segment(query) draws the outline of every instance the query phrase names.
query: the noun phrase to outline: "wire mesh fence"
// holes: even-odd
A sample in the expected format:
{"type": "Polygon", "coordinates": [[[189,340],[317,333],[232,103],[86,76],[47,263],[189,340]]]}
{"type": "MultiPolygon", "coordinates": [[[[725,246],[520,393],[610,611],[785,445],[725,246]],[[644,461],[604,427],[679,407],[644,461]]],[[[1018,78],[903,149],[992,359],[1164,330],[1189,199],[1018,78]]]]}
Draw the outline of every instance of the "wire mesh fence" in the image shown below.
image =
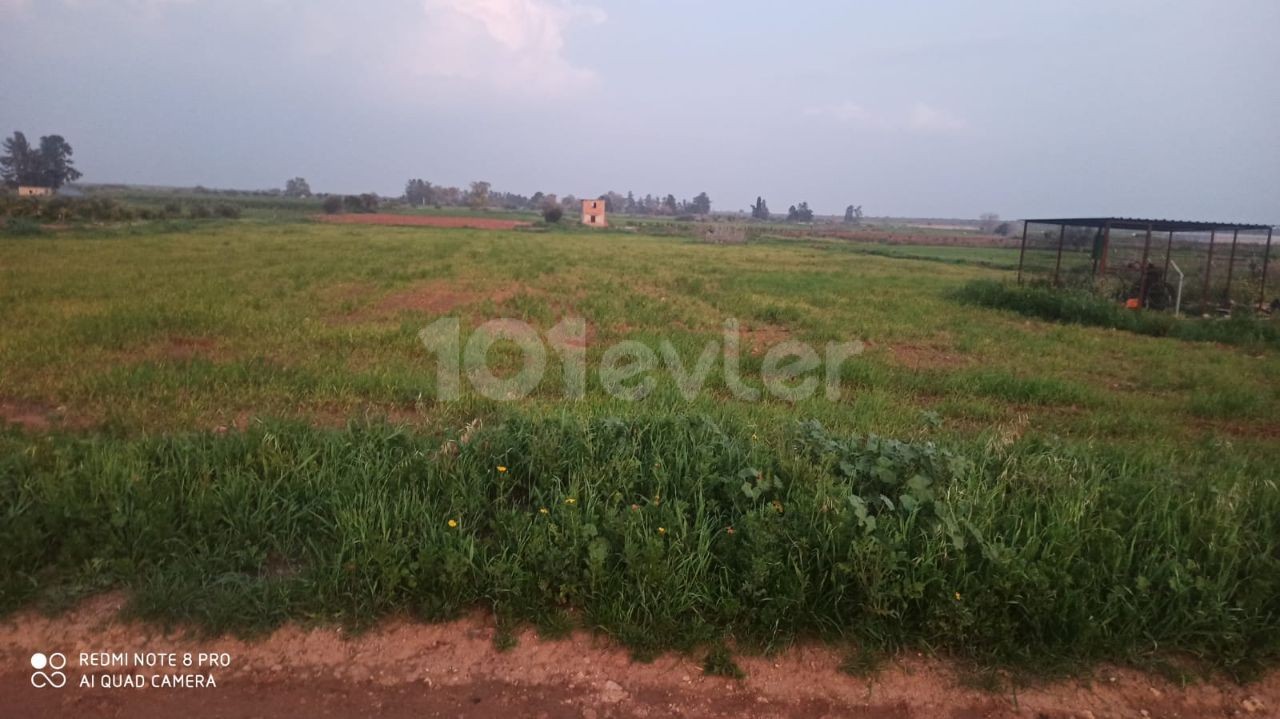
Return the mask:
{"type": "Polygon", "coordinates": [[[1114,300],[1151,309],[1175,309],[1202,314],[1229,313],[1233,307],[1260,306],[1264,309],[1280,309],[1280,264],[1268,256],[1268,231],[1264,229],[1202,231],[1154,231],[1110,228],[1104,225],[1086,227],[1028,222],[1020,272],[1024,279],[1072,288],[1089,288],[1114,300]]]}

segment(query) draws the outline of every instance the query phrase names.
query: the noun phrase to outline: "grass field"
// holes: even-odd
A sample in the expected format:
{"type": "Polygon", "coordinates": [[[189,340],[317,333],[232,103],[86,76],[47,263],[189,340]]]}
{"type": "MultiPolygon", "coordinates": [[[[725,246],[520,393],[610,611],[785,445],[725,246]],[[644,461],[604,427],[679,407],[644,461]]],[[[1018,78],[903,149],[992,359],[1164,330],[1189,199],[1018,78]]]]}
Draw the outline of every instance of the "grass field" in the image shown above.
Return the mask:
{"type": "MultiPolygon", "coordinates": [[[[0,542],[5,548],[0,610],[35,604],[54,608],[106,587],[127,587],[144,617],[194,621],[212,629],[253,630],[296,618],[363,623],[396,611],[437,619],[476,605],[492,606],[505,627],[528,621],[553,634],[577,623],[614,635],[642,652],[722,642],[769,647],[812,636],[885,648],[926,647],[997,661],[1040,665],[1189,655],[1238,672],[1275,662],[1280,646],[1280,360],[1273,348],[1192,342],[1048,322],[955,301],[956,290],[972,280],[1008,277],[1009,249],[882,247],[788,240],[730,247],[639,235],[343,226],[247,221],[76,230],[0,241],[0,409],[17,424],[0,437],[0,542]],[[584,398],[566,401],[557,355],[534,394],[516,403],[467,394],[457,402],[436,401],[436,366],[417,334],[440,316],[461,317],[464,333],[490,318],[514,317],[545,331],[570,314],[587,319],[589,368],[613,341],[669,342],[689,359],[733,317],[744,327],[742,373],[759,376],[764,347],[783,340],[866,343],[867,351],[843,365],[840,399],[740,401],[727,392],[718,367],[702,395],[687,401],[666,373],[640,402],[613,398],[589,372],[584,398]]],[[[519,354],[498,346],[493,364],[514,371],[519,354]]]]}

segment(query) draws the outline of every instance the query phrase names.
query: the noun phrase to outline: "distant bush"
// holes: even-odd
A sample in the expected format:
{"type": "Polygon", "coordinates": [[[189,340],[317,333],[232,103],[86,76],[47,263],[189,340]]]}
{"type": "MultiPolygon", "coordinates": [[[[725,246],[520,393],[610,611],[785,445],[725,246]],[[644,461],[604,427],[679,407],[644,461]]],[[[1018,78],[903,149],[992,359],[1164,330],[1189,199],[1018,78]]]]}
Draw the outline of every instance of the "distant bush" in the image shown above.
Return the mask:
{"type": "Polygon", "coordinates": [[[239,219],[242,213],[241,208],[237,205],[224,202],[216,204],[213,209],[214,213],[219,217],[229,219],[239,219]]]}
{"type": "Polygon", "coordinates": [[[1117,329],[1150,336],[1166,336],[1191,341],[1203,341],[1242,345],[1255,344],[1270,344],[1280,346],[1280,324],[1273,320],[1261,320],[1241,308],[1229,319],[1179,319],[1167,314],[1133,310],[1084,290],[1063,290],[1040,286],[1017,286],[989,280],[977,280],[964,285],[956,294],[957,299],[968,304],[1013,311],[1023,315],[1060,322],[1117,329]]]}
{"type": "Polygon", "coordinates": [[[345,212],[352,213],[372,213],[377,211],[379,202],[379,198],[375,195],[366,193],[359,195],[348,195],[342,198],[342,206],[345,212]]]}
{"type": "Polygon", "coordinates": [[[213,214],[212,211],[208,205],[204,203],[194,203],[189,207],[188,216],[192,219],[206,219],[211,218],[213,214]]]}
{"type": "Polygon", "coordinates": [[[549,205],[543,208],[543,218],[548,223],[559,223],[563,217],[563,209],[557,205],[549,205]]]}
{"type": "Polygon", "coordinates": [[[182,213],[182,204],[177,201],[169,201],[164,204],[162,212],[165,217],[179,217],[182,213]]]}
{"type": "Polygon", "coordinates": [[[335,195],[332,195],[325,198],[322,203],[322,209],[327,214],[337,214],[341,212],[343,208],[343,198],[335,195]]]}
{"type": "Polygon", "coordinates": [[[39,222],[30,218],[24,217],[9,217],[5,223],[4,230],[6,234],[16,236],[33,236],[42,234],[43,230],[39,222]]]}

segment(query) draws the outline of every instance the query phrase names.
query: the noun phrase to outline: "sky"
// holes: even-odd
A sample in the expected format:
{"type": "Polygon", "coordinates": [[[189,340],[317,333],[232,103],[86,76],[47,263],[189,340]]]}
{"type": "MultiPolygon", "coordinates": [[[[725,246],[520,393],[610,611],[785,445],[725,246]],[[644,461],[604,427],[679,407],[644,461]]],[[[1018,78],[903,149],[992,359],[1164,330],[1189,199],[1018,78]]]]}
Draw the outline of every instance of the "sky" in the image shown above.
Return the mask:
{"type": "Polygon", "coordinates": [[[501,190],[596,196],[607,191],[710,196],[715,210],[745,209],[760,194],[775,213],[804,200],[820,214],[840,214],[853,203],[872,216],[971,218],[990,211],[1005,217],[1110,215],[1280,223],[1280,2],[1270,0],[802,0],[790,3],[735,0],[0,0],[0,133],[64,134],[87,181],[239,188],[282,187],[287,178],[303,175],[316,191],[399,195],[409,177],[457,187],[485,179],[501,190]]]}

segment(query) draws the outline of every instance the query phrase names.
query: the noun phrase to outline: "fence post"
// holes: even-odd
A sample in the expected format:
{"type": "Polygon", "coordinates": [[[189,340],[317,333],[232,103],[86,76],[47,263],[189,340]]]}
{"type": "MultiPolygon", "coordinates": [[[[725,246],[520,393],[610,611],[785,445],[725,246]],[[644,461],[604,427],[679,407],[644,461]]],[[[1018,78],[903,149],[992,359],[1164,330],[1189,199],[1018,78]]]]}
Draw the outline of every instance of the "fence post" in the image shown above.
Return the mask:
{"type": "Polygon", "coordinates": [[[1201,315],[1206,314],[1209,295],[1210,282],[1213,252],[1216,235],[1216,227],[1211,232],[1211,233],[1204,273],[1203,289],[1201,299],[1201,315]]]}
{"type": "Polygon", "coordinates": [[[1268,268],[1272,237],[1273,228],[1268,228],[1267,235],[1266,247],[1263,260],[1261,284],[1258,304],[1260,309],[1265,305],[1265,294],[1268,268]]]}
{"type": "Polygon", "coordinates": [[[1023,264],[1026,246],[1029,223],[1024,221],[1023,231],[1021,241],[1017,277],[1017,281],[1020,286],[1022,283],[1023,264]]]}
{"type": "Polygon", "coordinates": [[[1233,236],[1231,250],[1229,256],[1226,287],[1224,294],[1224,302],[1229,306],[1231,302],[1231,297],[1230,293],[1233,275],[1233,271],[1239,231],[1237,228],[1233,230],[1233,236]]]}
{"type": "Polygon", "coordinates": [[[1060,226],[1060,232],[1054,275],[1054,287],[1059,287],[1059,276],[1063,247],[1065,236],[1066,224],[1060,226]]]}
{"type": "Polygon", "coordinates": [[[1146,305],[1148,286],[1148,271],[1147,271],[1152,233],[1153,228],[1151,223],[1148,223],[1144,247],[1143,255],[1140,267],[1141,274],[1139,300],[1139,306],[1145,309],[1146,305]]]}

